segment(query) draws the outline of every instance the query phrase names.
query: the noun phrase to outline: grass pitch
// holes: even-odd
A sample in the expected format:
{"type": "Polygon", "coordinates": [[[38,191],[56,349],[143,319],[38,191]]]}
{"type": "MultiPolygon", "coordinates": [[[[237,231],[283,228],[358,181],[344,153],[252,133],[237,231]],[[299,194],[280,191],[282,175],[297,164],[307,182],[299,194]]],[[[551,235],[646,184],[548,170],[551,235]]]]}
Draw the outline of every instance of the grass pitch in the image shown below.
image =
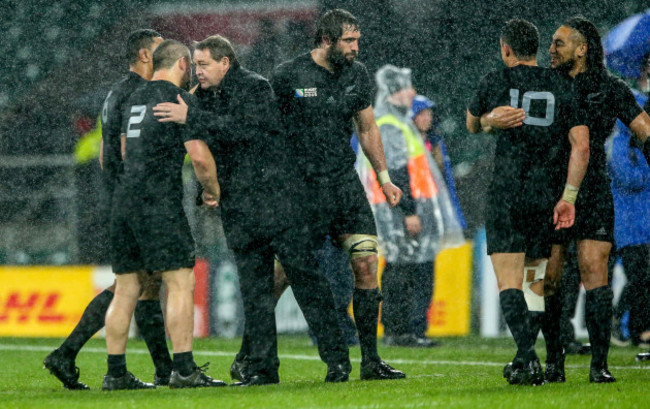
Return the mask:
{"type": "MultiPolygon", "coordinates": [[[[650,364],[633,362],[638,349],[611,347],[609,363],[611,372],[618,379],[618,383],[603,385],[588,384],[589,356],[568,356],[567,361],[567,382],[536,387],[510,386],[501,376],[502,366],[515,354],[514,342],[509,339],[482,339],[477,337],[442,339],[443,346],[435,349],[380,348],[381,356],[393,366],[406,372],[408,379],[397,381],[359,381],[359,347],[350,348],[353,367],[350,383],[324,384],[326,369],[306,336],[282,336],[279,342],[281,384],[261,387],[170,390],[164,387],[148,391],[101,392],[101,381],[106,369],[106,357],[104,340],[92,339],[78,356],[77,363],[81,371],[80,379],[91,387],[91,391],[68,391],[42,367],[42,359],[61,342],[57,339],[0,338],[0,408],[46,408],[50,409],[101,408],[119,409],[126,408],[180,409],[185,408],[429,408],[643,408],[649,408],[650,364]]],[[[194,353],[197,364],[210,363],[209,376],[230,382],[228,370],[241,340],[213,339],[195,339],[194,353]]],[[[127,354],[128,369],[143,380],[151,382],[153,378],[153,367],[143,341],[130,340],[127,354]]],[[[538,350],[540,357],[544,357],[544,344],[540,339],[538,350]]]]}

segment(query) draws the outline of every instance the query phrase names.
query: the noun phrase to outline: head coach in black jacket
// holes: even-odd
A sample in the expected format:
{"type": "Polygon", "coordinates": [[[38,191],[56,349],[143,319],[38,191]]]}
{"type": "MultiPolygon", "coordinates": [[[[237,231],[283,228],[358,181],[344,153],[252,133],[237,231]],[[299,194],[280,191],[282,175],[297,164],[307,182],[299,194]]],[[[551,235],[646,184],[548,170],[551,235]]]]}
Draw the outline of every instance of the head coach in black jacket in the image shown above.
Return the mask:
{"type": "MultiPolygon", "coordinates": [[[[335,316],[333,297],[328,283],[319,270],[309,244],[309,229],[301,213],[300,192],[304,182],[298,168],[287,162],[288,150],[280,136],[279,112],[275,104],[273,92],[267,79],[242,67],[229,40],[216,34],[194,44],[193,58],[200,86],[195,91],[200,107],[189,107],[179,98],[179,104],[163,103],[154,108],[161,121],[185,122],[193,132],[210,134],[206,139],[215,158],[221,190],[221,214],[228,245],[235,255],[243,300],[248,348],[241,385],[279,383],[273,288],[274,256],[278,258],[285,270],[296,298],[311,329],[316,335],[321,358],[328,366],[326,381],[346,381],[351,368],[347,349],[335,316]]],[[[205,202],[213,199],[204,194],[205,202]]]]}

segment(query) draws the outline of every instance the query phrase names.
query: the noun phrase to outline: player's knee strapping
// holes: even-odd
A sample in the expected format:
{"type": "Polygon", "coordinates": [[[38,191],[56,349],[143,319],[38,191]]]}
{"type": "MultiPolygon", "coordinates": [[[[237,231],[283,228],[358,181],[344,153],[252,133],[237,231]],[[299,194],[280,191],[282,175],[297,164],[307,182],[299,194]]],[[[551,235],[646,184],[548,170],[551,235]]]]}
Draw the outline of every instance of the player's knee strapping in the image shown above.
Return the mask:
{"type": "Polygon", "coordinates": [[[541,262],[536,266],[525,266],[524,271],[524,279],[522,287],[524,295],[529,311],[536,311],[543,312],[545,309],[544,296],[534,292],[531,287],[534,284],[543,280],[545,276],[547,262],[546,260],[541,262]]]}
{"type": "Polygon", "coordinates": [[[377,236],[365,234],[354,234],[343,242],[343,248],[351,259],[361,258],[373,255],[377,255],[377,236]]]}

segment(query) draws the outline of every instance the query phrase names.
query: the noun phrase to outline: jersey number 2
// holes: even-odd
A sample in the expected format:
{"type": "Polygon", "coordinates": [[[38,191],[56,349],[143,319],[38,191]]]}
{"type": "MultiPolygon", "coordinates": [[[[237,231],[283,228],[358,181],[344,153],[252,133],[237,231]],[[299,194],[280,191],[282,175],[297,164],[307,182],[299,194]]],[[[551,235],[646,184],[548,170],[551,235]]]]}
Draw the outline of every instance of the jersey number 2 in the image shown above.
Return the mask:
{"type": "Polygon", "coordinates": [[[135,105],[131,107],[131,115],[128,123],[126,137],[129,138],[136,138],[140,136],[140,129],[137,129],[139,124],[143,121],[146,113],[146,105],[135,105]]]}
{"type": "MultiPolygon", "coordinates": [[[[526,115],[526,119],[522,123],[533,126],[540,126],[549,127],[554,121],[554,117],[555,99],[553,94],[549,92],[526,91],[523,96],[521,108],[523,109],[526,115]],[[530,116],[530,109],[532,100],[544,100],[546,104],[545,117],[534,117],[530,116]]],[[[518,108],[519,94],[519,89],[510,89],[510,105],[515,108],[518,108]]]]}

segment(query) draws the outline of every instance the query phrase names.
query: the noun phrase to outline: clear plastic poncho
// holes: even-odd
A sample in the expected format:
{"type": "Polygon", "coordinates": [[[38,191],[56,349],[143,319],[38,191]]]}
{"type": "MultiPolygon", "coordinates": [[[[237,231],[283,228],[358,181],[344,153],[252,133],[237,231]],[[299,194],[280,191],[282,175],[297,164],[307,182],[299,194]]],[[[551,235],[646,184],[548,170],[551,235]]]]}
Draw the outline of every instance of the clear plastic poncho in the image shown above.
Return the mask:
{"type": "Polygon", "coordinates": [[[394,105],[387,100],[394,93],[407,86],[410,87],[410,70],[397,68],[392,66],[385,66],[377,72],[378,93],[375,105],[375,118],[380,129],[389,171],[404,166],[408,168],[410,191],[416,205],[416,212],[420,219],[423,228],[417,236],[411,236],[406,232],[404,220],[405,215],[399,207],[390,208],[376,179],[376,175],[362,149],[358,150],[357,169],[373,211],[377,226],[380,249],[387,262],[396,264],[419,263],[435,260],[437,253],[443,249],[460,246],[464,243],[462,228],[451,200],[444,179],[433,158],[426,149],[419,132],[410,118],[407,108],[394,105]]]}

